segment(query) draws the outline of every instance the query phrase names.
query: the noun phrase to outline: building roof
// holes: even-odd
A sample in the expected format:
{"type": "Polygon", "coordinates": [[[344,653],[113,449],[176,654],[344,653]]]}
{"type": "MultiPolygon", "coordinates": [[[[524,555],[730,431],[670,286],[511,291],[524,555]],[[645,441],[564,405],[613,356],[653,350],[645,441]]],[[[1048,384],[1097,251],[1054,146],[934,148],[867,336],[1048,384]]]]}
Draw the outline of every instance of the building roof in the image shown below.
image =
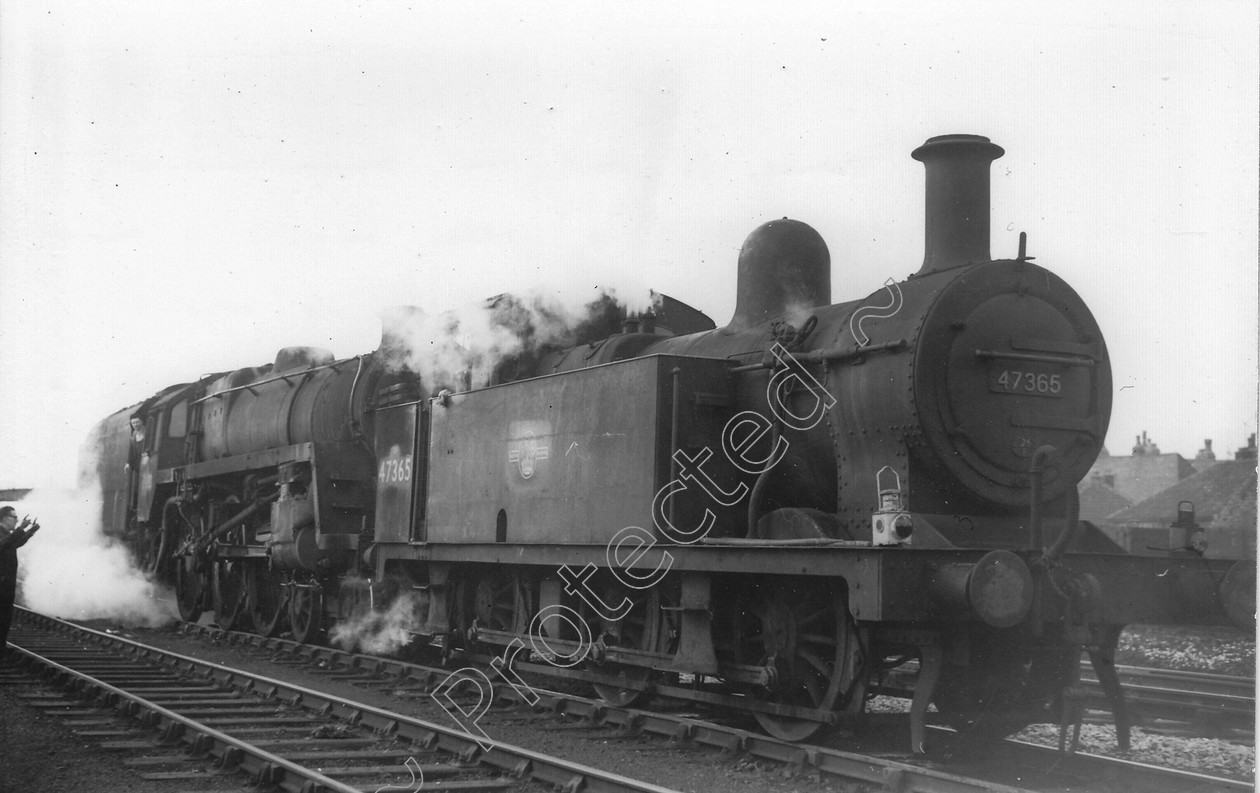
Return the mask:
{"type": "Polygon", "coordinates": [[[1108,516],[1132,505],[1131,501],[1106,484],[1100,476],[1094,476],[1084,481],[1079,491],[1080,497],[1080,518],[1095,522],[1105,520],[1108,516]]]}
{"type": "Polygon", "coordinates": [[[1168,488],[1132,506],[1109,516],[1109,522],[1123,524],[1147,524],[1170,525],[1176,518],[1179,501],[1190,501],[1194,503],[1197,523],[1204,527],[1223,527],[1227,520],[1231,526],[1255,528],[1257,515],[1256,508],[1257,471],[1254,460],[1221,461],[1204,471],[1191,475],[1168,488]]]}
{"type": "Polygon", "coordinates": [[[1090,469],[1090,477],[1101,475],[1114,490],[1132,503],[1136,503],[1153,496],[1195,473],[1194,467],[1178,453],[1164,454],[1137,454],[1130,456],[1099,457],[1090,469]]]}

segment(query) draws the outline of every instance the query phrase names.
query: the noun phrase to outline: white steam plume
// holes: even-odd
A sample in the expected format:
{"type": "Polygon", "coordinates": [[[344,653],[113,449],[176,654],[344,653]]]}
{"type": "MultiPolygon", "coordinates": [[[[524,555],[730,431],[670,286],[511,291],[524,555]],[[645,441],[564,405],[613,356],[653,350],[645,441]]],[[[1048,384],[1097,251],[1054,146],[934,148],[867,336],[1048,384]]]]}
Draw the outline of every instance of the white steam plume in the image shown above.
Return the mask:
{"type": "Polygon", "coordinates": [[[417,608],[420,603],[419,596],[411,592],[404,592],[397,597],[384,612],[370,611],[360,616],[338,622],[329,632],[330,641],[345,650],[351,650],[357,645],[362,652],[373,654],[389,654],[397,651],[410,642],[421,626],[417,615],[417,608]]]}
{"type": "Polygon", "coordinates": [[[98,488],[75,490],[35,490],[13,505],[19,516],[28,515],[39,520],[41,528],[18,552],[23,605],[41,613],[71,619],[114,619],[129,627],[141,625],[155,627],[176,619],[170,596],[133,566],[130,553],[123,546],[104,536],[101,530],[101,498],[98,488]]]}
{"type": "Polygon", "coordinates": [[[612,290],[604,290],[582,304],[534,291],[521,295],[507,294],[434,315],[415,308],[390,309],[382,314],[382,322],[390,342],[384,350],[395,367],[416,371],[430,389],[447,388],[458,391],[488,385],[493,367],[508,356],[535,352],[545,345],[570,346],[576,342],[584,327],[598,326],[613,334],[620,317],[644,313],[659,303],[659,296],[649,292],[628,301],[612,290]]]}

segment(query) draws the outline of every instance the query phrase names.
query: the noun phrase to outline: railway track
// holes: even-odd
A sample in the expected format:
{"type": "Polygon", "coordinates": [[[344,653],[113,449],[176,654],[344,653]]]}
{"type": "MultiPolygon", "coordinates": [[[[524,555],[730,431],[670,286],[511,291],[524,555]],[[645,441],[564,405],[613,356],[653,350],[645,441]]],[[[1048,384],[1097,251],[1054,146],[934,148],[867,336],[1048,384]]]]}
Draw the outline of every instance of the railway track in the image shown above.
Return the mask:
{"type": "MultiPolygon", "coordinates": [[[[63,693],[32,693],[24,697],[26,705],[62,715],[80,736],[100,740],[103,748],[135,753],[124,762],[145,780],[223,781],[222,791],[238,791],[242,774],[254,785],[299,793],[357,793],[392,788],[403,790],[525,790],[537,782],[565,791],[605,791],[621,793],[670,793],[668,789],[499,742],[484,750],[473,735],[300,686],[149,647],[23,611],[10,637],[11,651],[19,669],[40,674],[77,699],[93,703],[90,707],[70,704],[63,693]]],[[[16,672],[6,671],[10,683],[16,672]]]]}
{"type": "MultiPolygon", "coordinates": [[[[1124,689],[1129,710],[1137,723],[1152,727],[1167,726],[1160,723],[1174,723],[1187,725],[1186,729],[1203,735],[1222,735],[1232,731],[1255,732],[1255,679],[1203,673],[1124,666],[1118,666],[1117,670],[1124,689]]],[[[1082,679],[1087,695],[1084,705],[1092,710],[1109,710],[1109,705],[1090,667],[1086,663],[1082,667],[1082,679]]]]}
{"type": "MultiPolygon", "coordinates": [[[[505,710],[509,718],[521,718],[524,711],[542,711],[577,728],[640,734],[719,749],[727,756],[736,755],[779,763],[787,773],[802,773],[866,784],[870,789],[931,792],[947,790],[1020,790],[1032,779],[1041,779],[1038,789],[1088,789],[1085,780],[1120,779],[1137,790],[1245,790],[1251,786],[1224,779],[1161,769],[1081,754],[1069,757],[1047,749],[1008,742],[992,751],[999,763],[941,765],[941,757],[955,755],[952,732],[936,731],[932,740],[940,750],[923,765],[891,746],[858,746],[859,754],[830,747],[787,744],[749,730],[715,721],[707,714],[690,711],[667,713],[615,707],[561,692],[543,692],[543,698],[531,708],[514,699],[514,690],[504,685],[495,691],[496,702],[511,703],[505,710]]],[[[225,632],[213,627],[185,626],[185,631],[242,649],[252,649],[272,663],[315,670],[330,677],[403,697],[427,697],[450,671],[278,639],[267,639],[250,634],[225,632]]],[[[526,664],[517,664],[518,671],[525,672],[526,664]]],[[[569,729],[565,727],[538,727],[542,729],[569,729]]]]}
{"type": "MultiPolygon", "coordinates": [[[[1209,737],[1215,737],[1237,733],[1254,734],[1256,716],[1254,679],[1203,673],[1124,666],[1116,666],[1131,722],[1136,725],[1165,731],[1209,737]]],[[[1083,708],[1085,721],[1112,723],[1111,706],[1089,663],[1082,661],[1080,683],[1076,691],[1078,704],[1083,708]]],[[[918,670],[917,662],[911,661],[889,674],[877,691],[905,696],[912,686],[918,670]]]]}

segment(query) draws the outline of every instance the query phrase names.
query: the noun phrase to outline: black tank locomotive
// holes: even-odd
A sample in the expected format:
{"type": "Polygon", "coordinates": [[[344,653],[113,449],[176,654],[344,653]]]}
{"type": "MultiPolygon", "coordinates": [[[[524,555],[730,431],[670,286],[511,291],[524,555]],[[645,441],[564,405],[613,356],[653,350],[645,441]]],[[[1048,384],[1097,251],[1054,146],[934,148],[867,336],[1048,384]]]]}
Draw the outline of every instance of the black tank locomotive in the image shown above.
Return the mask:
{"type": "Polygon", "coordinates": [[[1103,445],[1111,408],[1111,374],[1105,341],[1086,304],[1063,280],[1025,256],[993,261],[989,251],[989,165],[1003,150],[978,135],[933,137],[913,153],[927,171],[926,257],[920,270],[900,283],[890,280],[864,300],[832,305],[828,247],[808,225],[783,218],[754,230],[739,253],[736,314],[720,329],[683,305],[628,320],[619,332],[498,362],[488,383],[451,390],[389,365],[386,348],[345,361],[305,348],[285,350],[272,366],[222,374],[171,388],[102,422],[94,438],[108,530],[127,539],[155,574],[172,583],[186,619],[212,609],[219,624],[316,640],[327,627],[364,609],[407,597],[417,643],[444,651],[537,643],[622,682],[597,686],[610,701],[629,702],[654,683],[686,676],[746,694],[747,708],[770,733],[796,740],[861,709],[873,691],[911,698],[913,743],[920,748],[929,704],[953,725],[999,735],[1030,722],[1066,719],[1082,650],[1106,678],[1120,629],[1128,623],[1254,624],[1254,566],[1175,553],[1164,559],[1129,556],[1077,516],[1076,487],[1103,445]],[[907,658],[919,659],[917,676],[898,673],[907,658]]]}

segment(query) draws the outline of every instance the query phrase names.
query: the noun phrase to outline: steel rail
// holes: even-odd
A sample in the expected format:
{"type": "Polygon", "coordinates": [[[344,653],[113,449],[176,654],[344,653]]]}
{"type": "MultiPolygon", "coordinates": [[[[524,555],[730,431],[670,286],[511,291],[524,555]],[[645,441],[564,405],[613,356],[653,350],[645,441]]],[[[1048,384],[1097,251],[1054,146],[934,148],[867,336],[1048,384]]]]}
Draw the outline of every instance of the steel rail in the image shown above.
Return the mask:
{"type": "MultiPolygon", "coordinates": [[[[1115,668],[1123,681],[1139,684],[1147,684],[1164,681],[1185,690],[1193,690],[1200,693],[1216,693],[1225,695],[1249,697],[1253,702],[1255,697],[1255,679],[1251,678],[1210,673],[1119,665],[1115,668]]],[[[1082,674],[1085,675],[1088,665],[1083,665],[1082,674]]]]}
{"type": "MultiPolygon", "coordinates": [[[[673,790],[494,740],[489,751],[482,748],[483,739],[464,731],[396,713],[280,680],[250,673],[143,644],[129,639],[104,633],[23,609],[16,609],[24,622],[91,637],[97,643],[129,648],[151,660],[158,660],[188,672],[199,673],[219,683],[274,698],[291,706],[314,710],[328,716],[415,743],[427,749],[439,749],[484,766],[506,772],[518,778],[545,782],[566,791],[589,791],[593,793],[678,793],[673,790]]],[[[358,793],[357,789],[334,783],[339,786],[326,788],[332,793],[358,793]]],[[[286,765],[272,765],[277,768],[300,767],[277,758],[286,765]]],[[[240,750],[243,743],[224,735],[240,750]]],[[[140,698],[118,691],[130,700],[140,698]]],[[[315,793],[304,788],[302,793],[315,793]]]]}
{"type": "MultiPolygon", "coordinates": [[[[1155,714],[1168,718],[1178,718],[1177,710],[1194,710],[1196,717],[1211,716],[1230,721],[1233,725],[1247,729],[1254,727],[1255,715],[1255,679],[1179,670],[1166,670],[1118,665],[1117,670],[1131,705],[1152,710],[1155,714]]],[[[1082,667],[1082,682],[1092,689],[1097,683],[1092,671],[1082,667]]]]}
{"type": "Polygon", "coordinates": [[[1126,759],[1108,757],[1085,752],[1077,752],[1067,756],[1051,747],[1014,740],[1006,740],[995,746],[993,757],[1041,769],[1065,769],[1067,758],[1073,767],[1072,773],[1092,780],[1105,779],[1117,780],[1126,790],[1154,791],[1209,793],[1230,793],[1255,790],[1255,782],[1231,779],[1198,772],[1166,769],[1126,759]]]}
{"type": "Polygon", "coordinates": [[[63,678],[78,680],[80,692],[85,689],[98,692],[96,696],[115,706],[122,702],[129,703],[120,709],[132,716],[142,712],[156,716],[165,724],[161,741],[168,745],[177,740],[198,751],[203,751],[219,760],[222,765],[242,768],[255,777],[300,793],[363,793],[358,789],[345,784],[177,713],[137,695],[69,667],[19,646],[14,646],[18,655],[33,664],[52,671],[63,678]],[[295,788],[290,775],[300,781],[295,788]]]}
{"type": "MultiPolygon", "coordinates": [[[[1155,720],[1178,721],[1204,726],[1209,731],[1220,728],[1253,731],[1256,717],[1254,679],[1206,673],[1127,666],[1116,666],[1129,712],[1139,726],[1155,720]]],[[[1111,713],[1111,706],[1088,662],[1082,661],[1079,687],[1082,703],[1088,711],[1111,713]]],[[[874,688],[876,692],[899,696],[907,696],[917,670],[917,663],[912,661],[887,676],[883,684],[874,688]]]]}
{"type": "MultiPolygon", "coordinates": [[[[1254,705],[1256,679],[1210,673],[1131,666],[1116,665],[1116,670],[1123,684],[1184,692],[1189,695],[1219,696],[1226,699],[1250,701],[1254,705]]],[[[1096,682],[1091,665],[1083,661],[1081,669],[1082,682],[1096,682]]]]}

